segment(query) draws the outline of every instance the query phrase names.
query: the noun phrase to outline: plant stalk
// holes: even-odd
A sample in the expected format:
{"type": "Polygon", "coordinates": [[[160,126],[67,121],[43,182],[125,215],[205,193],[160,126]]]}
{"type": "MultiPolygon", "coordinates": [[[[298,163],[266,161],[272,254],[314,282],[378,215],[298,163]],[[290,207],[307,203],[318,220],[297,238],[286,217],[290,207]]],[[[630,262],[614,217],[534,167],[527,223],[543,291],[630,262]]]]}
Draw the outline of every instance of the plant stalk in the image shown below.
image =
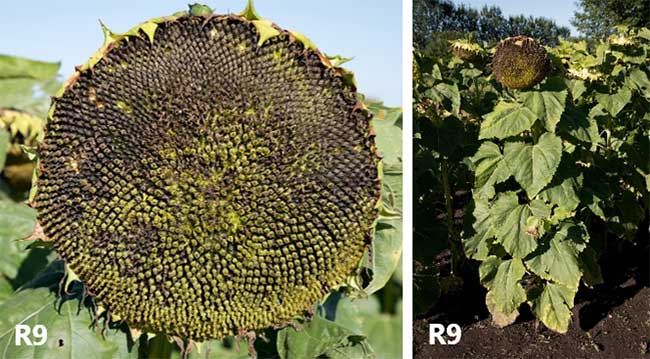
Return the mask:
{"type": "Polygon", "coordinates": [[[158,334],[148,342],[148,354],[145,358],[156,359],[171,359],[173,350],[175,344],[169,341],[165,334],[158,334]]]}
{"type": "Polygon", "coordinates": [[[455,275],[457,268],[460,258],[460,254],[458,249],[459,239],[456,234],[453,219],[453,199],[451,193],[451,188],[449,180],[449,174],[450,170],[448,161],[444,158],[441,163],[441,167],[442,181],[444,190],[446,213],[446,221],[448,233],[449,246],[452,254],[451,273],[455,275]]]}

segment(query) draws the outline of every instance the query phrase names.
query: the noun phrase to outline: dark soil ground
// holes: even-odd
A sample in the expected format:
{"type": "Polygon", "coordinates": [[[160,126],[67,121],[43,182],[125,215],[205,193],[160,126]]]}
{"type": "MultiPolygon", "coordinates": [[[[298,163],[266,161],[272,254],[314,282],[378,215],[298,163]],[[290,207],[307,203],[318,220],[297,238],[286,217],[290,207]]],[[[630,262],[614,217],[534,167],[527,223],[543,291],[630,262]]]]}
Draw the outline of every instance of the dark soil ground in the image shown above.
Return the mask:
{"type": "MultiPolygon", "coordinates": [[[[576,297],[572,321],[568,332],[564,335],[555,333],[536,320],[526,306],[521,307],[522,314],[514,324],[502,329],[493,326],[484,303],[485,291],[478,282],[476,268],[469,267],[462,275],[464,282],[462,289],[442,296],[439,302],[425,316],[414,319],[414,358],[623,358],[650,358],[650,246],[647,219],[635,240],[618,245],[616,249],[607,251],[600,261],[605,283],[592,289],[582,286],[576,297]],[[456,345],[429,345],[428,323],[458,323],[462,328],[462,340],[456,345]]],[[[444,263],[446,259],[442,258],[438,261],[444,263]]]]}

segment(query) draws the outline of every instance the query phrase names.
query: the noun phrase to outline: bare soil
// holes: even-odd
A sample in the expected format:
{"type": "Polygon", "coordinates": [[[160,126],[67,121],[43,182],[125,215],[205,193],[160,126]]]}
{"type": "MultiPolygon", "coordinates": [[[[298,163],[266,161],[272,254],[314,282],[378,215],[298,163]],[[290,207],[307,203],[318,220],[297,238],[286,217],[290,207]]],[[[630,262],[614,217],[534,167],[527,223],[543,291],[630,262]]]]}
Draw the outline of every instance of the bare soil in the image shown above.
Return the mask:
{"type": "MultiPolygon", "coordinates": [[[[476,267],[469,265],[461,276],[464,282],[460,290],[443,295],[438,303],[425,315],[414,319],[414,358],[615,358],[650,358],[650,247],[647,231],[647,219],[642,224],[636,239],[619,245],[613,250],[608,250],[600,260],[604,283],[593,288],[581,287],[576,297],[572,320],[569,330],[566,334],[558,334],[544,327],[525,306],[521,307],[522,314],[515,323],[505,328],[498,328],[492,325],[484,302],[485,291],[478,282],[476,267]],[[429,345],[428,323],[458,323],[462,328],[462,340],[456,345],[429,345]]],[[[437,264],[445,265],[446,259],[441,255],[437,264]]]]}

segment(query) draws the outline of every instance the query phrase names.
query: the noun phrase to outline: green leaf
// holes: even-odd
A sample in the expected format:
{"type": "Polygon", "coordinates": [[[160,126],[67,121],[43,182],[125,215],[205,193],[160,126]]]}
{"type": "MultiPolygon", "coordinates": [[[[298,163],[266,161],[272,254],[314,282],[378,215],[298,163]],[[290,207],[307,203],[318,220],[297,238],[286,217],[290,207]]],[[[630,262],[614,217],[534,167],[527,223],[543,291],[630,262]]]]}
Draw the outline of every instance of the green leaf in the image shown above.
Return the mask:
{"type": "Polygon", "coordinates": [[[24,78],[38,80],[47,80],[56,76],[60,67],[60,63],[56,63],[37,61],[29,59],[5,55],[0,55],[0,79],[7,79],[24,78]]]}
{"type": "Polygon", "coordinates": [[[562,334],[567,332],[569,324],[571,320],[571,308],[573,308],[575,294],[578,289],[571,289],[560,284],[555,284],[547,281],[541,294],[532,301],[532,308],[536,316],[550,329],[562,334]]]}
{"type": "Polygon", "coordinates": [[[641,94],[647,98],[650,97],[650,81],[646,73],[640,69],[636,68],[629,73],[627,78],[631,83],[641,94]]]}
{"type": "Polygon", "coordinates": [[[125,358],[130,357],[137,358],[137,349],[128,351],[126,334],[110,329],[105,340],[98,331],[92,329],[92,319],[87,310],[83,308],[79,311],[79,302],[75,300],[67,300],[59,306],[55,300],[55,296],[46,288],[27,288],[16,293],[0,306],[0,349],[6,358],[82,358],[125,358]],[[33,328],[39,324],[44,325],[47,330],[47,341],[43,346],[15,346],[15,328],[16,324],[26,324],[33,328]]]}
{"type": "Polygon", "coordinates": [[[539,219],[543,219],[549,217],[550,213],[550,209],[542,200],[535,200],[527,204],[519,204],[517,194],[513,192],[508,192],[500,194],[490,210],[490,215],[495,231],[496,238],[503,246],[508,253],[514,257],[520,258],[524,258],[530,253],[534,251],[537,246],[536,238],[537,234],[535,228],[529,228],[528,223],[528,218],[533,217],[539,219]]]}
{"type": "Polygon", "coordinates": [[[479,139],[495,138],[502,139],[519,134],[524,131],[529,130],[533,124],[537,120],[537,116],[529,109],[518,103],[504,102],[499,102],[493,111],[483,116],[484,120],[481,124],[479,139]]]}
{"type": "Polygon", "coordinates": [[[11,296],[14,291],[14,289],[11,283],[4,276],[0,275],[0,306],[7,299],[11,296]]]}
{"type": "Polygon", "coordinates": [[[560,120],[565,107],[565,102],[567,95],[567,90],[562,91],[530,91],[521,93],[520,97],[526,107],[530,109],[543,123],[546,129],[550,132],[555,132],[556,126],[560,120]]]}
{"type": "Polygon", "coordinates": [[[536,145],[532,145],[521,142],[507,142],[504,149],[504,158],[517,181],[526,192],[529,198],[534,198],[544,187],[550,183],[560,162],[562,154],[562,139],[551,133],[544,133],[539,139],[536,145]]]}
{"type": "Polygon", "coordinates": [[[442,81],[442,75],[439,66],[436,64],[434,64],[432,68],[431,75],[434,80],[442,81]]]}
{"type": "Polygon", "coordinates": [[[398,218],[393,219],[387,218],[382,218],[375,228],[375,237],[372,244],[372,262],[370,266],[372,273],[372,280],[364,290],[369,295],[384,287],[401,262],[402,244],[402,222],[401,218],[402,208],[402,190],[401,141],[402,131],[401,127],[402,113],[400,108],[389,108],[380,103],[372,103],[368,106],[370,111],[374,113],[373,126],[376,133],[376,142],[383,155],[383,175],[382,206],[392,213],[397,214],[398,218]]]}
{"type": "Polygon", "coordinates": [[[384,106],[382,103],[369,103],[368,108],[373,114],[372,125],[376,135],[376,143],[381,153],[383,162],[389,164],[401,163],[402,159],[402,113],[401,108],[392,108],[384,106]]]}
{"type": "Polygon", "coordinates": [[[475,168],[475,173],[474,192],[476,196],[488,199],[492,198],[495,194],[494,185],[504,181],[512,174],[504,159],[500,149],[497,145],[492,142],[483,142],[474,156],[470,158],[475,168]]]}
{"type": "Polygon", "coordinates": [[[650,29],[645,27],[640,29],[639,28],[637,35],[635,36],[648,40],[650,40],[650,29]]]}
{"type": "Polygon", "coordinates": [[[364,288],[364,292],[369,295],[383,288],[389,280],[401,262],[402,246],[402,231],[401,220],[391,220],[393,221],[381,222],[376,225],[375,237],[372,244],[372,279],[368,286],[364,288]]]}
{"type": "Polygon", "coordinates": [[[565,157],[558,168],[556,175],[548,187],[539,193],[540,197],[551,204],[560,207],[566,212],[571,212],[575,210],[580,203],[580,199],[578,195],[582,186],[583,179],[581,173],[576,170],[574,160],[569,157],[565,157]]]}
{"type": "Polygon", "coordinates": [[[460,92],[456,84],[451,85],[446,83],[440,83],[425,92],[425,96],[426,96],[433,100],[435,104],[440,104],[451,114],[458,116],[459,114],[461,102],[461,97],[460,92]]]}
{"type": "Polygon", "coordinates": [[[569,90],[571,94],[571,97],[575,100],[579,99],[586,90],[585,81],[582,80],[568,79],[564,81],[569,90]]]}
{"type": "Polygon", "coordinates": [[[580,141],[596,145],[600,140],[597,123],[593,117],[589,116],[574,106],[572,105],[568,105],[562,116],[559,127],[580,141]]]}
{"type": "Polygon", "coordinates": [[[575,238],[583,235],[582,230],[577,226],[570,224],[563,224],[562,229],[553,235],[551,239],[541,245],[537,252],[537,255],[526,261],[526,264],[530,270],[542,278],[553,281],[571,288],[577,289],[582,273],[580,268],[579,251],[580,246],[585,247],[577,243],[585,240],[582,238],[575,238]]]}
{"type": "Polygon", "coordinates": [[[372,296],[364,299],[352,299],[345,297],[341,298],[336,306],[336,314],[334,319],[335,323],[343,326],[359,336],[364,336],[372,348],[377,358],[396,358],[401,356],[402,350],[401,331],[402,333],[401,317],[401,313],[391,314],[380,312],[380,303],[376,296],[372,296]]]}
{"type": "Polygon", "coordinates": [[[147,22],[140,25],[140,29],[147,35],[147,37],[152,44],[154,43],[155,33],[157,29],[158,25],[157,23],[153,22],[147,22]]]}
{"type": "Polygon", "coordinates": [[[601,271],[600,266],[598,263],[598,256],[596,252],[592,247],[588,246],[580,255],[581,263],[582,264],[581,268],[584,273],[583,280],[586,285],[590,287],[603,283],[603,280],[601,271]]]}
{"type": "Polygon", "coordinates": [[[58,88],[59,84],[56,77],[60,64],[37,61],[5,55],[0,55],[0,108],[10,108],[29,112],[29,113],[41,116],[45,116],[50,102],[49,95],[53,95],[58,88]]]}
{"type": "Polygon", "coordinates": [[[622,88],[615,94],[607,94],[597,93],[596,98],[598,102],[610,115],[615,116],[630,102],[632,95],[631,91],[627,88],[622,88]]]}
{"type": "Polygon", "coordinates": [[[491,289],[493,288],[494,280],[499,266],[503,261],[499,258],[492,255],[487,258],[480,264],[479,269],[479,277],[480,281],[486,288],[491,289]]]}
{"type": "Polygon", "coordinates": [[[331,358],[373,358],[373,352],[364,337],[355,334],[351,331],[333,322],[316,315],[299,329],[288,327],[279,331],[277,338],[277,346],[278,352],[281,358],[315,358],[321,356],[325,356],[331,358]]]}
{"type": "Polygon", "coordinates": [[[25,248],[30,244],[20,239],[27,237],[33,232],[36,220],[36,211],[26,206],[9,201],[0,201],[0,273],[10,278],[15,278],[18,274],[22,262],[27,257],[29,253],[25,248]]]}
{"type": "Polygon", "coordinates": [[[0,173],[4,168],[8,149],[9,150],[10,143],[9,142],[10,139],[9,132],[4,129],[5,128],[0,127],[0,173]]]}
{"type": "Polygon", "coordinates": [[[465,255],[469,258],[477,260],[486,260],[489,254],[490,245],[489,240],[494,237],[494,232],[490,218],[490,210],[488,202],[475,198],[471,206],[467,207],[468,212],[472,206],[473,207],[472,216],[466,216],[466,218],[473,220],[471,237],[467,238],[465,237],[470,234],[468,230],[463,233],[463,242],[465,255]]]}
{"type": "Polygon", "coordinates": [[[486,298],[486,304],[493,315],[494,322],[502,326],[511,323],[510,318],[516,318],[519,306],[526,301],[526,292],[519,282],[523,277],[526,271],[521,260],[517,258],[502,261],[498,266],[487,297],[486,298]]]}

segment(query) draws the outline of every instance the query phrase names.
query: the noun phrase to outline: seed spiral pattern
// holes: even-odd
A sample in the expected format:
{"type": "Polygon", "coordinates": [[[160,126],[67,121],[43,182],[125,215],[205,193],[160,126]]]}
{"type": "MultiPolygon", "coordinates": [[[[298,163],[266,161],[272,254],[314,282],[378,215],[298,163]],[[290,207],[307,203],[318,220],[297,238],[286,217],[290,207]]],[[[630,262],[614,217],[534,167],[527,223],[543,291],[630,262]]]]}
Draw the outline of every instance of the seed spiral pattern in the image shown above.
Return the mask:
{"type": "Polygon", "coordinates": [[[542,81],[552,71],[552,65],[547,53],[543,46],[537,41],[531,38],[523,36],[517,36],[504,39],[497,45],[491,66],[494,74],[498,82],[504,86],[511,89],[523,89],[532,87],[542,81]]]}
{"type": "Polygon", "coordinates": [[[38,187],[34,204],[46,236],[54,242],[55,249],[105,307],[134,327],[173,334],[199,340],[240,334],[246,331],[286,324],[354,272],[369,244],[380,198],[379,161],[367,112],[359,107],[355,90],[333,67],[325,65],[315,50],[308,49],[285,31],[258,46],[259,32],[249,20],[234,16],[184,16],[160,23],[151,42],[144,33],[115,42],[92,69],[82,70],[55,102],[41,148],[38,187]]]}

